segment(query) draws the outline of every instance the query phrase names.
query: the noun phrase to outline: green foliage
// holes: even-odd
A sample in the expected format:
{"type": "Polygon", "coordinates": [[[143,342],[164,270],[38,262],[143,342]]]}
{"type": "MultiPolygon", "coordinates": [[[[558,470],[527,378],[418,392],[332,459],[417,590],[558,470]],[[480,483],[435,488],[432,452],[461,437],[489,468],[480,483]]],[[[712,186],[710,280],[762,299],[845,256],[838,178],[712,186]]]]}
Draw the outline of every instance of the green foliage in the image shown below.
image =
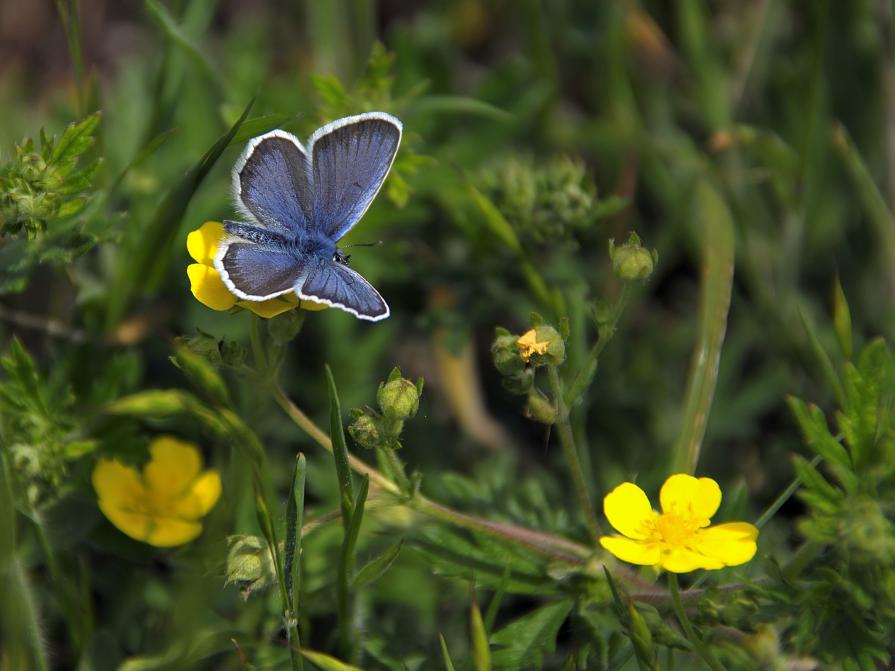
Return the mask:
{"type": "Polygon", "coordinates": [[[251,3],[145,1],[87,19],[77,0],[55,2],[69,50],[24,48],[30,34],[53,35],[58,25],[11,24],[23,37],[4,45],[0,180],[0,608],[0,668],[462,670],[717,668],[882,668],[895,654],[895,450],[891,298],[895,289],[892,17],[876,3],[629,3],[452,1],[251,3]],[[231,168],[248,140],[277,127],[305,138],[324,122],[372,110],[391,112],[404,122],[403,143],[381,194],[341,246],[390,303],[391,319],[368,325],[336,310],[286,312],[272,319],[206,309],[191,296],[184,237],[205,222],[234,218],[231,168]],[[757,558],[742,566],[681,577],[679,609],[667,575],[616,560],[601,547],[603,495],[625,480],[654,492],[676,470],[714,477],[724,492],[717,520],[754,520],[761,529],[757,558]],[[198,538],[182,548],[156,548],[128,538],[99,508],[90,478],[99,457],[142,467],[149,441],[162,432],[195,442],[224,487],[198,538]],[[86,37],[112,46],[115,58],[96,60],[86,37]]]}
{"type": "Polygon", "coordinates": [[[64,266],[109,236],[107,228],[90,218],[96,218],[89,207],[95,192],[94,182],[101,165],[100,158],[89,158],[90,148],[94,145],[101,118],[99,111],[79,121],[71,123],[57,140],[49,137],[41,130],[38,147],[31,138],[15,148],[15,156],[0,166],[0,238],[4,243],[0,248],[0,292],[22,291],[34,267],[43,263],[64,266]]]}
{"type": "Polygon", "coordinates": [[[809,448],[822,458],[822,470],[801,457],[795,457],[795,468],[803,487],[798,493],[809,511],[798,527],[807,539],[825,548],[822,554],[780,587],[788,604],[798,612],[797,645],[833,661],[851,653],[860,666],[888,663],[890,656],[888,645],[895,631],[895,583],[889,578],[895,569],[895,519],[891,511],[895,502],[895,487],[891,475],[895,466],[895,417],[892,392],[893,357],[886,343],[877,338],[860,352],[855,364],[846,363],[844,372],[846,404],[837,415],[839,438],[831,433],[821,410],[792,397],[789,402],[809,448]]]}

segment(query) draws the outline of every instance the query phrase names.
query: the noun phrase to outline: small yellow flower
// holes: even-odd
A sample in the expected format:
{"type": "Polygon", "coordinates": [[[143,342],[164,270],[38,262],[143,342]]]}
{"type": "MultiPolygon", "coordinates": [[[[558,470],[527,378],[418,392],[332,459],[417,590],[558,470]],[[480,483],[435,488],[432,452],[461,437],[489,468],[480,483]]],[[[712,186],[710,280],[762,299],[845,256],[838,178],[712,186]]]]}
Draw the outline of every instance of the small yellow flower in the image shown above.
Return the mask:
{"type": "Polygon", "coordinates": [[[660,491],[661,514],[654,511],[645,493],[635,484],[627,482],[618,486],[604,498],[604,513],[610,523],[622,536],[602,536],[599,541],[604,548],[621,560],[640,565],[650,565],[677,573],[689,572],[698,569],[715,569],[742,564],[750,560],[756,552],[757,528],[749,523],[736,522],[710,526],[710,519],[718,509],[722,496],[718,483],[709,478],[697,478],[684,474],[674,474],[667,479],[660,491]]]}
{"type": "Polygon", "coordinates": [[[92,481],[101,511],[121,531],[134,539],[159,547],[169,547],[188,543],[202,532],[201,520],[216,503],[221,493],[221,479],[216,470],[202,471],[202,457],[196,445],[168,436],[162,436],[153,440],[150,446],[150,459],[141,472],[112,459],[100,459],[93,471],[92,481]]]}
{"type": "Polygon", "coordinates": [[[524,361],[528,362],[533,355],[543,355],[547,353],[549,343],[546,341],[538,342],[535,329],[530,329],[517,339],[517,346],[521,357],[524,361]]]}
{"type": "Polygon", "coordinates": [[[226,235],[223,224],[219,222],[206,222],[198,229],[191,232],[187,238],[187,248],[190,255],[196,263],[190,264],[187,269],[193,295],[203,304],[214,310],[225,311],[237,306],[248,309],[262,318],[270,318],[297,307],[307,310],[324,310],[326,305],[305,300],[301,302],[295,294],[287,294],[264,301],[247,301],[238,299],[225,285],[213,264],[218,246],[226,235]]]}

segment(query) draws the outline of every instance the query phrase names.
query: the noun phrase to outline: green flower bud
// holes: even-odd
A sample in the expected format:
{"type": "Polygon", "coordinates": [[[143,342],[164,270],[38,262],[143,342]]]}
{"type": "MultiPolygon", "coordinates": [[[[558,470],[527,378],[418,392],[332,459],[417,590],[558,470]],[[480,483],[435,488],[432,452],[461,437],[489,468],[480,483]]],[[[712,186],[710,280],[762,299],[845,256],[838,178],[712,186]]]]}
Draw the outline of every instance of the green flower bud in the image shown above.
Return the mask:
{"type": "Polygon", "coordinates": [[[501,329],[494,341],[491,348],[492,358],[496,369],[503,375],[513,375],[522,371],[525,367],[525,363],[522,359],[517,344],[518,336],[509,333],[501,329]]]}
{"type": "Polygon", "coordinates": [[[267,588],[275,582],[276,576],[275,567],[266,541],[260,537],[248,535],[237,535],[228,537],[229,548],[226,565],[226,579],[225,584],[238,584],[242,596],[245,600],[254,592],[267,588]]]}
{"type": "Polygon", "coordinates": [[[531,389],[534,379],[534,370],[531,368],[525,368],[511,375],[505,376],[502,381],[503,387],[512,394],[519,395],[527,395],[531,389]]]}
{"type": "Polygon", "coordinates": [[[616,247],[613,239],[609,239],[609,254],[615,274],[621,279],[628,281],[646,279],[651,275],[658,260],[657,250],[649,250],[643,247],[636,233],[631,233],[626,243],[616,247]]]}
{"type": "Polygon", "coordinates": [[[388,381],[380,384],[377,394],[377,400],[384,415],[389,419],[395,419],[402,420],[412,418],[418,412],[420,394],[422,389],[422,380],[415,384],[409,380],[400,377],[400,371],[394,369],[388,381]]]}
{"type": "Polygon", "coordinates": [[[551,326],[539,325],[525,333],[515,341],[522,360],[534,366],[549,365],[561,365],[565,359],[565,348],[564,341],[560,333],[551,326]]]}
{"type": "Polygon", "coordinates": [[[653,644],[651,632],[644,618],[632,602],[627,603],[631,640],[637,656],[646,668],[654,668],[656,654],[653,644]]]}
{"type": "Polygon", "coordinates": [[[370,414],[361,412],[357,414],[354,421],[349,425],[348,429],[349,433],[356,443],[367,449],[373,449],[381,445],[382,433],[380,428],[378,419],[370,414]]]}
{"type": "Polygon", "coordinates": [[[544,424],[551,425],[556,422],[557,411],[553,403],[538,391],[533,389],[529,394],[524,413],[526,417],[533,420],[544,424]]]}

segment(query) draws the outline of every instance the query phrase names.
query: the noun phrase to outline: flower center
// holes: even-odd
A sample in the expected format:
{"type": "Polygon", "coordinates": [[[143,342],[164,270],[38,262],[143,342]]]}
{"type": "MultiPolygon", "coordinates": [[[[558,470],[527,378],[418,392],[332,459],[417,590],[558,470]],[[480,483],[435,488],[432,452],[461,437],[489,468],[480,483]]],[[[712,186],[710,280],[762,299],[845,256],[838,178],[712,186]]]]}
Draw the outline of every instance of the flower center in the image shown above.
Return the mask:
{"type": "Polygon", "coordinates": [[[653,528],[651,540],[674,546],[684,545],[695,533],[700,526],[699,520],[691,516],[680,515],[674,512],[660,514],[652,523],[653,528]]]}

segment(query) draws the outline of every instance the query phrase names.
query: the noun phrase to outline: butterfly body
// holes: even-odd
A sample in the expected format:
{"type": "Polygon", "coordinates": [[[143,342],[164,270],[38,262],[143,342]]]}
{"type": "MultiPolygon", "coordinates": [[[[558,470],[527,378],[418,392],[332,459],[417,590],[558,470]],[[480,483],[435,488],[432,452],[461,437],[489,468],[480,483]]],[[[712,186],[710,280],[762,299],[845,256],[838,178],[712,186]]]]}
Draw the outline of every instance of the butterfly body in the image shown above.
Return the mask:
{"type": "Polygon", "coordinates": [[[307,151],[293,135],[276,130],[251,140],[233,171],[236,206],[250,222],[224,221],[229,238],[221,245],[214,263],[228,289],[244,300],[261,301],[291,292],[303,299],[339,308],[363,319],[376,322],[389,316],[388,306],[376,290],[359,274],[348,267],[348,258],[336,244],[360,219],[382,185],[394,159],[402,134],[401,122],[389,114],[374,112],[341,119],[320,128],[311,136],[307,151]]]}

